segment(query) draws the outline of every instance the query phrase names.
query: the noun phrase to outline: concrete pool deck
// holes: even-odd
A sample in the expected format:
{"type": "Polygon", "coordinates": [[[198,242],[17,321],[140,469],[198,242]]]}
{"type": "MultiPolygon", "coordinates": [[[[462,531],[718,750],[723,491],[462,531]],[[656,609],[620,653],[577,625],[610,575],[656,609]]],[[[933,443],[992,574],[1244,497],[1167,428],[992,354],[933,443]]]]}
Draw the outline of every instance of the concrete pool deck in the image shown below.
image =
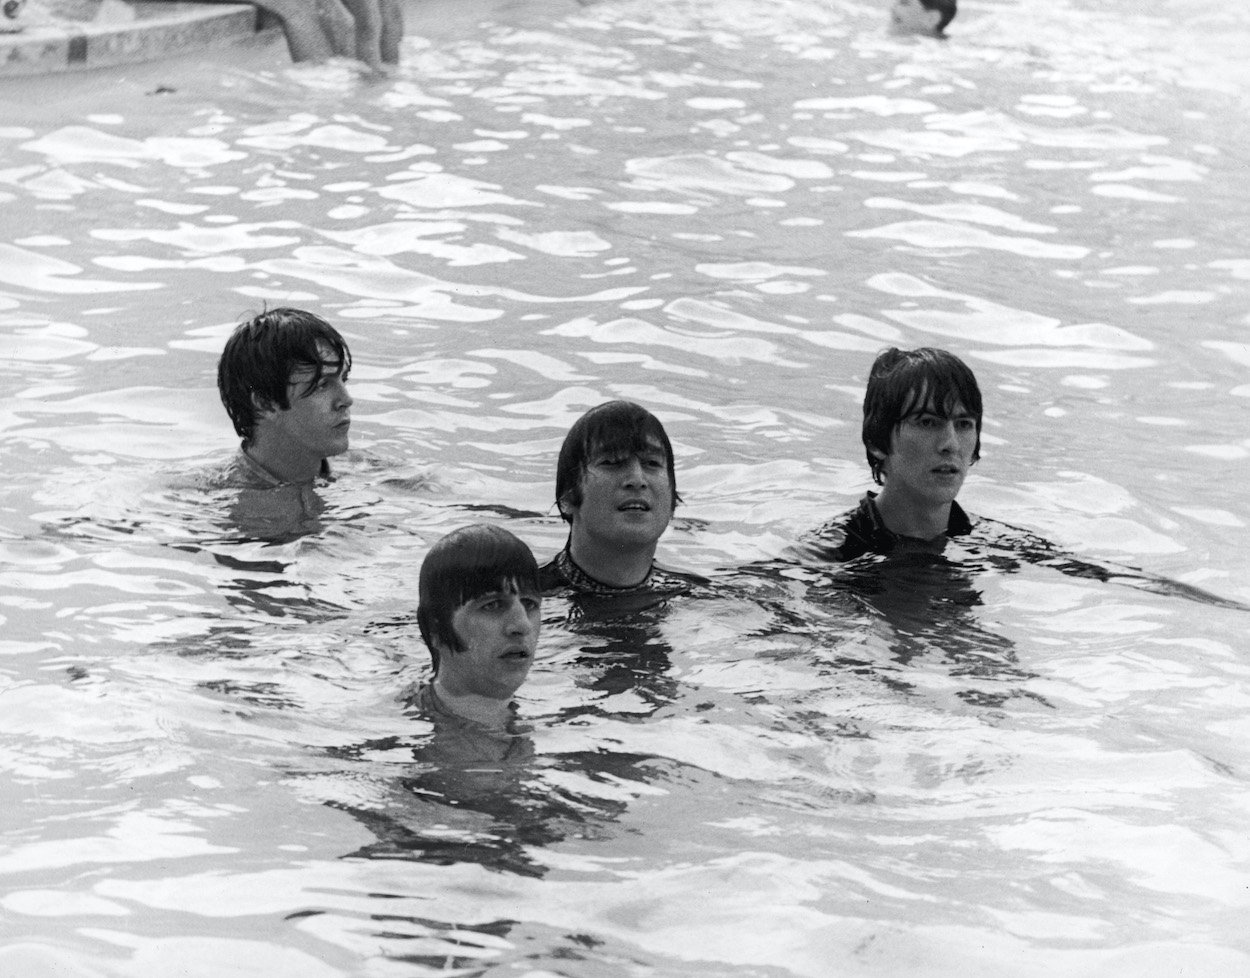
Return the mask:
{"type": "Polygon", "coordinates": [[[0,34],[0,77],[41,75],[140,62],[243,40],[264,32],[280,33],[280,25],[250,4],[177,2],[173,0],[28,0],[22,32],[0,34]]]}

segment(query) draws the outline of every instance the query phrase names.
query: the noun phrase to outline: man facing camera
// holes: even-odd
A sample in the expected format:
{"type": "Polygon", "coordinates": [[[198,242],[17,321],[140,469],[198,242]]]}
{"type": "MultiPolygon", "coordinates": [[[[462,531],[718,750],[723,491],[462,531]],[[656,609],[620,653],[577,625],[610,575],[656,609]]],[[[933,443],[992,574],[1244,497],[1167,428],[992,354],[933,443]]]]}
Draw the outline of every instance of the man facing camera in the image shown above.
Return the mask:
{"type": "Polygon", "coordinates": [[[533,663],[541,622],[541,591],[537,563],[528,546],[508,531],[490,524],[474,524],[451,532],[436,542],[422,563],[419,578],[418,624],[432,661],[433,679],[420,690],[416,699],[422,711],[434,717],[452,717],[493,728],[502,728],[511,717],[511,698],[524,681],[533,663]]]}
{"type": "MultiPolygon", "coordinates": [[[[970,468],[980,460],[983,409],[980,389],[972,370],[956,355],[938,348],[919,348],[907,351],[891,348],[878,355],[871,369],[863,403],[862,439],[873,480],[881,487],[879,493],[868,492],[856,508],[823,525],[803,540],[800,549],[818,560],[849,561],[867,554],[941,554],[951,538],[959,537],[965,548],[976,548],[983,563],[1011,573],[1028,564],[1053,568],[1067,576],[1119,583],[1137,589],[1223,607],[1247,608],[1240,602],[1134,568],[1079,558],[1035,533],[991,519],[979,518],[975,526],[956,499],[970,468]]],[[[970,592],[969,604],[979,600],[979,593],[970,592]]]]}
{"type": "Polygon", "coordinates": [[[667,528],[680,497],[677,491],[672,446],[662,424],[652,413],[632,402],[617,399],[592,408],[574,423],[563,442],[558,459],[555,496],[561,516],[571,527],[564,549],[541,569],[544,592],[565,590],[577,595],[661,595],[685,592],[696,579],[658,567],[654,562],[658,541],[667,528]]]}
{"type": "Polygon", "coordinates": [[[868,492],[857,509],[818,529],[814,543],[823,556],[846,561],[867,553],[889,553],[899,549],[942,551],[947,538],[969,533],[973,526],[956,499],[969,469],[979,460],[983,402],[975,376],[960,358],[942,349],[923,348],[907,351],[892,348],[880,354],[872,366],[863,403],[862,439],[873,480],[881,487],[879,494],[868,492]]]}

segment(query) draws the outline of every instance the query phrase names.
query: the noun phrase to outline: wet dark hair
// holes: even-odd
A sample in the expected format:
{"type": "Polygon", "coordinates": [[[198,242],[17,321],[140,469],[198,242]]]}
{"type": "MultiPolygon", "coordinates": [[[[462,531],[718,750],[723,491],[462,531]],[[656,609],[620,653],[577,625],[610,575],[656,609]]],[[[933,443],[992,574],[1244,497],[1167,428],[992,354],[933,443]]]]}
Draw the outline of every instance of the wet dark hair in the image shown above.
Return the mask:
{"type": "Polygon", "coordinates": [[[873,478],[878,485],[883,485],[881,473],[882,460],[874,455],[874,451],[890,455],[895,430],[907,417],[924,412],[949,418],[958,404],[975,418],[977,439],[972,458],[974,462],[980,458],[980,436],[982,425],[982,398],[975,376],[962,360],[946,350],[924,347],[909,351],[891,348],[879,354],[872,366],[864,397],[862,437],[873,478]]]}
{"type": "Polygon", "coordinates": [[[935,29],[935,33],[941,34],[946,26],[953,20],[956,14],[956,0],[918,0],[925,9],[940,11],[941,17],[935,29]]]}
{"type": "MultiPolygon", "coordinates": [[[[591,408],[574,423],[565,437],[558,457],[555,493],[557,507],[562,502],[577,508],[583,501],[581,482],[592,456],[600,452],[636,455],[650,451],[649,442],[655,441],[663,448],[672,494],[671,504],[675,508],[681,499],[677,491],[672,446],[663,426],[655,416],[636,403],[623,400],[613,400],[591,408]]],[[[561,508],[561,518],[572,524],[572,515],[561,508]]]]}
{"type": "Polygon", "coordinates": [[[314,373],[305,392],[311,392],[322,377],[325,365],[318,345],[328,345],[339,364],[338,375],[345,378],[351,369],[351,355],[346,343],[337,330],[319,316],[299,309],[281,307],[266,311],[238,325],[228,340],[218,363],[217,379],[220,396],[237,434],[248,444],[254,437],[259,405],[273,405],[283,410],[289,409],[288,386],[292,373],[303,367],[311,367],[314,373]]]}
{"type": "Polygon", "coordinates": [[[428,552],[421,566],[418,585],[419,601],[417,616],[421,635],[431,655],[434,673],[438,672],[440,647],[455,652],[463,651],[463,643],[453,628],[452,619],[457,609],[480,596],[498,591],[515,591],[521,594],[540,596],[542,591],[538,567],[531,549],[512,533],[496,525],[481,523],[459,528],[440,538],[428,552]]]}

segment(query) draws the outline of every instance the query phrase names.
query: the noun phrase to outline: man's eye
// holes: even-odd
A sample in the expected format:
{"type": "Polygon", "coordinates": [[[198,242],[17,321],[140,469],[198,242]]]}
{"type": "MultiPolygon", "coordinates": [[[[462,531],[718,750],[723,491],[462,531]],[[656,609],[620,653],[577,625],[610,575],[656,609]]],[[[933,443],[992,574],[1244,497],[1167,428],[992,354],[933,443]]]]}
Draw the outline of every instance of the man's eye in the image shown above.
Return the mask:
{"type": "Polygon", "coordinates": [[[527,612],[532,612],[540,610],[541,606],[541,599],[533,596],[522,596],[521,601],[523,606],[527,612]]]}
{"type": "Polygon", "coordinates": [[[968,418],[965,418],[957,420],[957,427],[962,431],[969,431],[975,429],[975,420],[968,418]]]}

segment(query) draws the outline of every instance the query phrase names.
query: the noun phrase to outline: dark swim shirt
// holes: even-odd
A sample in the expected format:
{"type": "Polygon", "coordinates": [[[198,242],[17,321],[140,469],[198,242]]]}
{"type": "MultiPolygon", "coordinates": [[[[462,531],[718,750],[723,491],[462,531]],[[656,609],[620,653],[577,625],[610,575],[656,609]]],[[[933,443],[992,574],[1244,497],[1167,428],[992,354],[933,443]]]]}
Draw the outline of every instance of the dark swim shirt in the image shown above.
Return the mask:
{"type": "Polygon", "coordinates": [[[957,502],[952,501],[946,532],[927,540],[895,533],[887,527],[875,502],[876,493],[868,492],[857,507],[821,526],[803,541],[803,548],[818,558],[835,561],[848,561],[869,553],[886,555],[899,551],[940,553],[949,538],[969,534],[973,528],[970,519],[957,502]]]}
{"type": "Polygon", "coordinates": [[[567,546],[540,569],[540,583],[545,596],[566,598],[570,603],[570,619],[610,619],[662,606],[671,598],[692,594],[710,582],[697,575],[667,569],[653,563],[645,578],[637,584],[621,587],[610,585],[591,576],[574,561],[567,546]]]}

